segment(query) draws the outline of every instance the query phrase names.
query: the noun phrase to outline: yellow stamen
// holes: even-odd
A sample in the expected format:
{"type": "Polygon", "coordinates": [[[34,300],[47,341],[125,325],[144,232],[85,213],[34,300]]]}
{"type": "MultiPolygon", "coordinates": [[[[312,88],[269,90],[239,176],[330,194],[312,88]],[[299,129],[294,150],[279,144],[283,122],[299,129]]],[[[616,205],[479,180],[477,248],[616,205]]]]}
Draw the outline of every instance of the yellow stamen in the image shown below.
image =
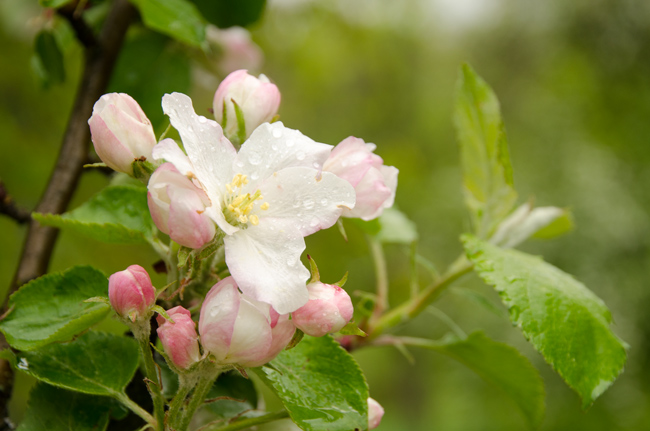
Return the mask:
{"type": "Polygon", "coordinates": [[[268,202],[264,202],[264,203],[260,205],[260,209],[265,210],[267,210],[269,208],[269,204],[268,202]]]}
{"type": "Polygon", "coordinates": [[[256,215],[251,215],[249,219],[252,225],[257,226],[259,223],[259,217],[256,215]]]}

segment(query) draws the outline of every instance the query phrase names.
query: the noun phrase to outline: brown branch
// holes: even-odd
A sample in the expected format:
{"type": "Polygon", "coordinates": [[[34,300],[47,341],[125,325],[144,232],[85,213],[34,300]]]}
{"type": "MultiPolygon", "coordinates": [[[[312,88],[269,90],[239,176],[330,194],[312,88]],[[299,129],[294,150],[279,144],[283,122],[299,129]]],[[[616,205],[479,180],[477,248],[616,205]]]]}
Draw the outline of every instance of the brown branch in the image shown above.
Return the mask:
{"type": "MultiPolygon", "coordinates": [[[[115,0],[95,44],[86,47],[83,74],[65,133],[57,161],[44,193],[35,212],[59,214],[65,211],[77,186],[89,148],[90,134],[87,121],[91,115],[94,103],[106,91],[112,71],[127,30],[136,13],[134,7],[126,0],[115,0]]],[[[35,221],[31,221],[28,230],[18,267],[4,302],[3,310],[7,308],[9,295],[25,283],[44,274],[47,270],[52,252],[58,233],[57,229],[40,225],[35,221]]],[[[0,418],[5,418],[7,414],[6,406],[11,394],[13,377],[6,361],[0,359],[0,418]]],[[[0,349],[7,346],[5,338],[0,336],[0,349]]],[[[0,430],[9,428],[0,424],[0,430]]]]}
{"type": "Polygon", "coordinates": [[[77,12],[77,8],[78,2],[72,2],[55,11],[68,21],[74,31],[77,38],[82,45],[87,48],[91,48],[96,46],[98,42],[92,30],[85,21],[82,15],[77,12]]]}
{"type": "Polygon", "coordinates": [[[0,214],[4,214],[13,219],[18,223],[22,224],[26,223],[31,220],[30,212],[17,206],[11,197],[8,193],[2,181],[0,181],[0,214]]]}

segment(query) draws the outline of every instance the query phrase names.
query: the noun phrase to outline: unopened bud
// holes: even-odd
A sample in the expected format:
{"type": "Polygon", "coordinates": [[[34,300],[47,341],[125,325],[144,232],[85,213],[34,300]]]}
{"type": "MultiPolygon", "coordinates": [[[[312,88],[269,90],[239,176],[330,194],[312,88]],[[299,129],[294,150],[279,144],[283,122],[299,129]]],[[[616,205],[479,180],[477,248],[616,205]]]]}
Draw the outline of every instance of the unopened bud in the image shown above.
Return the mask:
{"type": "Polygon", "coordinates": [[[112,274],[109,278],[109,300],[113,308],[120,316],[129,318],[133,321],[140,317],[146,316],[149,309],[155,302],[156,293],[149,276],[145,269],[138,265],[131,265],[125,270],[112,274]]]}
{"type": "Polygon", "coordinates": [[[111,93],[104,95],[94,104],[92,117],[87,121],[90,127],[93,144],[98,155],[104,163],[115,170],[133,176],[132,163],[137,159],[151,159],[152,148],[156,145],[156,138],[151,124],[143,111],[136,101],[129,95],[121,93],[111,93]]]}
{"type": "Polygon", "coordinates": [[[184,246],[197,249],[202,247],[215,236],[215,223],[204,213],[206,206],[210,206],[210,201],[204,191],[195,186],[187,177],[182,174],[170,163],[165,163],[156,170],[151,177],[148,184],[148,206],[154,222],[160,231],[169,235],[172,240],[184,246]]]}
{"type": "Polygon", "coordinates": [[[369,423],[368,429],[371,430],[378,427],[384,414],[384,410],[382,406],[374,399],[369,397],[367,401],[368,403],[368,425],[369,423]]]}
{"type": "Polygon", "coordinates": [[[291,340],[296,328],[286,315],[280,315],[268,304],[257,301],[239,292],[237,284],[231,276],[213,286],[204,301],[200,312],[199,331],[203,347],[213,355],[222,364],[237,364],[243,367],[252,367],[259,366],[273,359],[291,340]]]}
{"type": "Polygon", "coordinates": [[[157,332],[166,354],[178,368],[185,369],[200,360],[200,354],[198,340],[198,336],[195,328],[195,324],[191,317],[191,313],[186,309],[181,306],[178,306],[166,311],[174,323],[165,319],[161,314],[157,316],[158,327],[157,332]]]}
{"type": "Polygon", "coordinates": [[[376,147],[373,143],[366,143],[361,139],[353,137],[348,137],[336,146],[323,166],[323,170],[331,172],[350,183],[355,188],[356,196],[356,203],[353,209],[344,209],[342,216],[353,218],[360,218],[367,221],[379,217],[385,208],[389,208],[393,205],[397,184],[398,170],[394,167],[384,165],[382,158],[373,153],[376,147]]]}
{"type": "Polygon", "coordinates": [[[326,284],[319,282],[314,282],[307,286],[309,294],[309,300],[307,304],[292,313],[292,322],[305,333],[312,336],[318,337],[341,330],[351,319],[353,315],[353,306],[350,298],[346,291],[339,286],[326,284]]]}
{"type": "Polygon", "coordinates": [[[248,74],[246,70],[238,70],[228,75],[219,86],[214,96],[213,107],[216,120],[221,123],[227,137],[238,142],[240,137],[245,139],[262,123],[271,121],[278,111],[281,98],[278,88],[263,74],[257,78],[248,74]],[[246,130],[239,130],[238,122],[234,102],[242,112],[246,130]]]}

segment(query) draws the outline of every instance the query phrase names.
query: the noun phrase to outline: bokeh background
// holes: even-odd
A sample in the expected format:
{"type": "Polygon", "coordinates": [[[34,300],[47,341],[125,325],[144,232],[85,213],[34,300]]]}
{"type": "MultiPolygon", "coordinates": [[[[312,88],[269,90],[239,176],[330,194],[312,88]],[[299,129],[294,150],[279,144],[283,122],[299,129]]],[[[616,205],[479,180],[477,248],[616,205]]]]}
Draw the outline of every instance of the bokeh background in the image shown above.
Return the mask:
{"type": "MultiPolygon", "coordinates": [[[[577,228],[568,235],[548,242],[528,242],[522,247],[573,274],[604,299],[613,312],[616,333],[630,344],[628,366],[616,383],[584,413],[579,400],[500,312],[484,308],[457,289],[451,289],[435,305],[467,332],[482,328],[493,338],[517,346],[539,368],[546,385],[547,414],[542,430],[642,430],[650,428],[650,291],[648,287],[650,202],[650,3],[645,0],[400,0],[269,0],[263,19],[249,28],[266,55],[263,70],[282,91],[281,120],[318,141],[335,145],[350,134],[375,143],[386,163],[401,169],[396,205],[417,224],[420,235],[419,252],[443,268],[462,251],[457,238],[470,227],[463,204],[458,152],[452,122],[454,84],[460,63],[469,62],[495,90],[501,101],[521,203],[532,197],[537,204],[572,208],[577,228]]],[[[67,77],[63,84],[44,89],[30,71],[33,38],[45,18],[36,1],[4,0],[0,5],[0,177],[18,204],[31,209],[37,202],[52,169],[77,85],[82,51],[72,43],[65,51],[67,77]]],[[[465,367],[433,352],[413,350],[414,364],[392,348],[382,347],[354,352],[368,378],[371,393],[387,410],[380,430],[523,430],[526,425],[514,402],[465,367]]],[[[151,65],[147,79],[157,96],[135,95],[149,116],[163,128],[159,99],[166,90],[190,91],[198,111],[208,109],[219,80],[198,67],[198,62],[175,61],[187,48],[176,44],[160,52],[147,49],[160,41],[143,39],[141,47],[131,47],[129,63],[143,55],[151,65]]],[[[308,251],[318,262],[325,281],[334,282],[349,270],[349,292],[374,290],[373,268],[362,232],[349,223],[347,244],[334,228],[308,238],[308,251]]],[[[75,264],[92,264],[110,274],[136,262],[148,268],[157,258],[146,248],[102,244],[68,232],[61,233],[50,269],[59,271],[75,264]]],[[[15,269],[26,230],[9,219],[0,218],[0,290],[6,290],[15,269]]],[[[387,246],[392,304],[398,304],[408,296],[408,249],[402,246],[387,246]]],[[[398,331],[405,334],[437,338],[449,331],[449,325],[433,314],[424,314],[398,331]]],[[[86,172],[71,207],[78,205],[110,181],[98,171],[86,172]]],[[[31,382],[19,374],[11,416],[21,419],[31,382]]],[[[456,285],[482,294],[503,311],[493,291],[470,274],[456,285]]],[[[130,83],[137,93],[138,78],[130,83]]]]}

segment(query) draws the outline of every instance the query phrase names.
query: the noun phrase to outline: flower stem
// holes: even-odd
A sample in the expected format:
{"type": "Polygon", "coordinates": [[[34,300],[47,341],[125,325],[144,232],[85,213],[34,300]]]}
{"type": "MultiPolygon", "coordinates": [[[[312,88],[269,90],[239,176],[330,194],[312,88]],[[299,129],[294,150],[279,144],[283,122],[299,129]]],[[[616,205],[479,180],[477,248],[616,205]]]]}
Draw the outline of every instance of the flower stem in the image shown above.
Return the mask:
{"type": "Polygon", "coordinates": [[[151,393],[154,408],[155,428],[158,431],[163,431],[164,419],[164,406],[165,402],[161,390],[161,385],[158,376],[157,367],[154,361],[151,349],[149,343],[149,337],[151,328],[149,320],[145,320],[138,325],[137,323],[132,328],[134,335],[138,342],[142,359],[144,364],[145,377],[152,383],[147,385],[151,393]]]}
{"type": "Polygon", "coordinates": [[[171,402],[167,417],[170,424],[175,427],[177,423],[181,421],[182,417],[182,412],[181,410],[189,393],[196,384],[197,382],[197,377],[190,375],[179,375],[179,389],[171,402]]]}
{"type": "Polygon", "coordinates": [[[372,257],[374,262],[376,279],[377,298],[372,318],[374,320],[379,319],[384,311],[388,308],[388,293],[389,287],[385,256],[381,242],[369,235],[367,235],[367,239],[372,257]]]}
{"type": "Polygon", "coordinates": [[[273,412],[257,417],[244,419],[222,426],[217,426],[217,424],[209,424],[199,429],[198,431],[235,431],[249,428],[253,426],[262,424],[289,417],[287,410],[280,410],[282,411],[273,412]]]}
{"type": "Polygon", "coordinates": [[[186,431],[195,412],[203,403],[209,391],[219,375],[221,370],[209,363],[206,363],[206,367],[203,372],[192,394],[191,394],[189,402],[185,408],[177,427],[173,428],[177,431],[186,431]]]}
{"type": "Polygon", "coordinates": [[[367,341],[376,338],[386,330],[416,316],[424,310],[431,303],[448,287],[456,280],[470,271],[473,267],[472,263],[468,261],[464,255],[462,255],[452,263],[446,273],[440,278],[419,293],[418,295],[382,316],[370,329],[367,341]]]}

